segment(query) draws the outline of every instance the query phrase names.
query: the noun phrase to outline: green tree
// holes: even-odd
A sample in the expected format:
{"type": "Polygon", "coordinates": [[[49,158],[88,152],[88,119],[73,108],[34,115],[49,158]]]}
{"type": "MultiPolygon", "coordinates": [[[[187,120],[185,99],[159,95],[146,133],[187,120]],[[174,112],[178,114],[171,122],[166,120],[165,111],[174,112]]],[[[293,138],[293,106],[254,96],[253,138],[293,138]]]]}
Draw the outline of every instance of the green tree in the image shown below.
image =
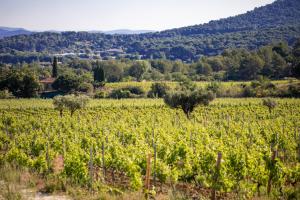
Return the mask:
{"type": "Polygon", "coordinates": [[[111,61],[111,60],[109,61],[101,62],[100,65],[103,69],[104,70],[105,78],[106,78],[108,82],[116,82],[120,81],[123,77],[124,69],[125,64],[121,62],[117,61],[111,61]]]}
{"type": "Polygon", "coordinates": [[[197,75],[198,74],[202,74],[207,76],[210,75],[211,75],[212,71],[213,71],[210,65],[211,64],[206,63],[204,60],[200,60],[202,61],[197,62],[195,66],[196,70],[197,75]]]}
{"type": "Polygon", "coordinates": [[[93,69],[94,81],[97,82],[104,82],[105,80],[105,75],[104,70],[101,66],[99,62],[97,62],[95,67],[93,69]]]}
{"type": "Polygon", "coordinates": [[[208,58],[207,61],[210,66],[211,66],[212,70],[218,72],[216,71],[220,71],[224,69],[224,65],[222,61],[222,58],[224,57],[220,56],[216,56],[214,57],[208,58]]]}
{"type": "Polygon", "coordinates": [[[261,72],[262,69],[264,65],[264,61],[256,54],[253,54],[246,57],[246,58],[242,60],[240,67],[239,73],[242,80],[252,80],[256,79],[261,72]]]}
{"type": "Polygon", "coordinates": [[[82,82],[79,77],[75,76],[77,75],[70,74],[66,74],[58,77],[52,85],[53,88],[62,92],[68,93],[72,91],[78,91],[80,86],[82,82]]]}
{"type": "Polygon", "coordinates": [[[88,96],[82,95],[76,96],[72,94],[70,95],[62,96],[58,96],[54,97],[53,102],[54,108],[60,112],[60,115],[61,117],[64,109],[68,109],[70,112],[71,117],[72,117],[75,111],[86,107],[90,99],[88,96]]]}
{"type": "Polygon", "coordinates": [[[54,109],[59,111],[60,115],[61,118],[63,115],[63,111],[66,107],[65,106],[64,100],[64,96],[58,95],[60,96],[55,96],[53,99],[53,101],[54,109]]]}
{"type": "Polygon", "coordinates": [[[269,109],[269,113],[273,112],[272,111],[277,105],[276,101],[269,98],[265,99],[263,99],[263,105],[267,107],[269,109]]]}
{"type": "Polygon", "coordinates": [[[40,86],[38,80],[33,71],[26,69],[15,69],[17,70],[12,70],[8,72],[5,76],[0,82],[0,90],[8,89],[9,91],[13,93],[13,95],[17,97],[28,98],[36,97],[40,88],[40,86]]]}
{"type": "Polygon", "coordinates": [[[164,102],[169,106],[172,108],[181,108],[187,117],[189,119],[190,119],[190,115],[193,110],[199,105],[209,105],[209,101],[210,103],[215,97],[215,95],[210,91],[201,88],[197,88],[193,83],[187,82],[181,83],[180,88],[179,88],[174,91],[167,93],[168,94],[164,96],[164,102]]]}
{"type": "Polygon", "coordinates": [[[137,79],[137,81],[141,81],[142,78],[144,73],[148,70],[150,66],[148,62],[146,61],[138,61],[136,62],[131,66],[129,70],[129,74],[137,79]]]}
{"type": "Polygon", "coordinates": [[[279,42],[278,44],[274,45],[275,46],[271,49],[274,51],[282,57],[284,58],[288,56],[290,53],[290,49],[287,43],[288,42],[279,42]]]}
{"type": "MultiPolygon", "coordinates": [[[[167,60],[159,59],[161,60],[152,60],[151,63],[151,67],[156,69],[160,71],[160,72],[164,74],[169,73],[171,72],[172,68],[172,62],[167,60]]],[[[180,67],[179,65],[178,67],[180,67]]]]}
{"type": "Polygon", "coordinates": [[[21,92],[22,90],[22,96],[26,98],[35,97],[37,96],[38,91],[40,88],[39,82],[38,81],[36,77],[32,74],[25,74],[23,78],[21,92]]]}
{"type": "Polygon", "coordinates": [[[298,77],[296,78],[300,78],[300,38],[299,38],[294,45],[293,50],[293,61],[292,72],[293,76],[298,77]]]}
{"type": "Polygon", "coordinates": [[[52,77],[55,78],[58,76],[58,60],[56,56],[55,56],[53,60],[52,67],[52,77]]]}
{"type": "Polygon", "coordinates": [[[177,60],[173,63],[172,72],[178,72],[185,73],[186,71],[186,67],[182,61],[177,60]]]}

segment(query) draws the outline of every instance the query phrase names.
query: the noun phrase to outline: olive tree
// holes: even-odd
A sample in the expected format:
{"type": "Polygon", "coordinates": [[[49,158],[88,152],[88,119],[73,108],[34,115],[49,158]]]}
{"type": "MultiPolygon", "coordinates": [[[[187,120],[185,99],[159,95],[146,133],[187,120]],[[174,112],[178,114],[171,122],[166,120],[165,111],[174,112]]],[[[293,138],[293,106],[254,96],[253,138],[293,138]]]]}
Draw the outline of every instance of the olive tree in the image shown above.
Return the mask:
{"type": "Polygon", "coordinates": [[[270,114],[272,111],[277,105],[276,101],[273,100],[269,98],[265,99],[263,99],[263,105],[267,107],[268,107],[269,111],[270,114]]]}
{"type": "Polygon", "coordinates": [[[206,106],[215,98],[215,94],[212,92],[205,89],[200,88],[196,87],[193,83],[189,82],[184,82],[186,83],[181,83],[180,87],[173,91],[167,93],[164,97],[164,102],[169,106],[172,108],[181,108],[187,117],[189,119],[190,119],[190,115],[196,107],[200,105],[204,105],[206,106]]]}
{"type": "Polygon", "coordinates": [[[73,116],[74,112],[79,109],[85,108],[90,99],[89,98],[88,96],[82,95],[77,96],[73,95],[68,95],[64,96],[57,96],[53,99],[53,103],[56,110],[59,110],[60,114],[61,117],[64,109],[68,109],[70,112],[71,116],[73,116]]]}
{"type": "Polygon", "coordinates": [[[54,109],[59,111],[60,115],[61,118],[63,115],[63,111],[66,107],[65,106],[64,100],[64,96],[59,95],[59,96],[54,97],[53,100],[54,109]]]}

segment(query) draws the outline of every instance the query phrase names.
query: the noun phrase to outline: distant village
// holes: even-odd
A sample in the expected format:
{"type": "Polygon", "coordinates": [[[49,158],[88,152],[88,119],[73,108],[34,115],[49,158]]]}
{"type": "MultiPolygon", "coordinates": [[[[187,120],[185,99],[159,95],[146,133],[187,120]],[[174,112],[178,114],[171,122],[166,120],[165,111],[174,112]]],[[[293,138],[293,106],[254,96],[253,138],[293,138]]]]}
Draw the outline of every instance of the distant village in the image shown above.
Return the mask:
{"type": "Polygon", "coordinates": [[[83,60],[113,60],[122,58],[133,59],[141,59],[143,56],[136,54],[132,54],[126,53],[123,49],[117,48],[114,48],[110,49],[102,51],[96,51],[90,52],[92,51],[88,50],[85,52],[79,52],[79,53],[64,51],[66,52],[55,54],[53,54],[53,56],[60,57],[77,57],[83,60]]]}

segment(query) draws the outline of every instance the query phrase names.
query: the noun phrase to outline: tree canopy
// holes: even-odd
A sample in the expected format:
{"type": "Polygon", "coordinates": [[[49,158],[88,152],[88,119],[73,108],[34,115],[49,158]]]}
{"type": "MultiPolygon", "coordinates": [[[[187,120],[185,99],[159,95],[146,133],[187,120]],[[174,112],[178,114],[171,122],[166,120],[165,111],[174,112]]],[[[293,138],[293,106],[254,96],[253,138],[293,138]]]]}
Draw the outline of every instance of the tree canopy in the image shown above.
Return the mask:
{"type": "Polygon", "coordinates": [[[213,100],[215,98],[215,94],[214,94],[210,91],[205,89],[196,87],[196,85],[188,81],[184,81],[186,82],[182,82],[180,86],[175,90],[167,93],[164,97],[164,102],[169,106],[172,108],[181,108],[187,117],[189,119],[190,119],[190,115],[193,110],[199,105],[205,105],[205,106],[209,105],[209,102],[213,100]]]}
{"type": "Polygon", "coordinates": [[[0,79],[0,90],[3,90],[8,89],[14,96],[18,97],[27,98],[36,97],[40,87],[37,77],[33,72],[27,69],[13,69],[15,70],[10,70],[6,72],[4,76],[0,79]]]}
{"type": "Polygon", "coordinates": [[[84,95],[82,95],[76,96],[72,94],[70,95],[62,96],[58,96],[54,97],[53,102],[54,108],[60,112],[61,118],[64,109],[68,109],[70,112],[70,114],[72,117],[75,111],[86,107],[89,101],[89,97],[84,95]]]}

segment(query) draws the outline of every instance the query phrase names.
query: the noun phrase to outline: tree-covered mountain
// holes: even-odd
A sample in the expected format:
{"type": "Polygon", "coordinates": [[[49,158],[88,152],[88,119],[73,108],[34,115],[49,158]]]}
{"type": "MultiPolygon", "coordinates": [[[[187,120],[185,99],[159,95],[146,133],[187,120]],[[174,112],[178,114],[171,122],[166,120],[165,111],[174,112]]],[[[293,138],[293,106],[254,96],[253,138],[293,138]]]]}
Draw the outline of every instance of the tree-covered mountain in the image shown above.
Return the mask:
{"type": "Polygon", "coordinates": [[[33,32],[26,30],[22,28],[16,28],[4,27],[0,27],[0,38],[8,37],[17,35],[30,34],[33,32]]]}
{"type": "Polygon", "coordinates": [[[160,32],[131,35],[111,35],[99,33],[75,32],[49,33],[51,32],[36,33],[31,35],[21,35],[5,38],[0,40],[0,52],[2,55],[15,54],[22,52],[36,52],[45,54],[82,53],[105,56],[107,50],[116,49],[120,50],[118,56],[135,55],[139,54],[144,58],[165,58],[173,60],[178,59],[186,61],[196,60],[203,55],[216,55],[222,53],[225,49],[240,48],[244,48],[252,50],[268,44],[283,40],[287,41],[291,45],[300,35],[300,0],[278,0],[273,3],[253,10],[241,15],[236,16],[214,21],[204,24],[168,30],[160,32]]]}
{"type": "Polygon", "coordinates": [[[188,35],[211,34],[229,33],[233,32],[246,31],[251,31],[269,28],[275,28],[285,26],[292,26],[299,25],[300,13],[300,0],[278,0],[273,3],[262,7],[256,8],[252,11],[247,12],[247,13],[223,19],[211,21],[208,23],[200,25],[189,26],[187,27],[169,30],[164,31],[159,33],[160,36],[164,36],[181,35],[187,36],[188,35]]]}
{"type": "Polygon", "coordinates": [[[107,34],[113,34],[111,35],[118,34],[141,34],[145,33],[156,32],[152,30],[138,30],[122,29],[115,29],[117,30],[103,31],[101,32],[107,34]]]}

